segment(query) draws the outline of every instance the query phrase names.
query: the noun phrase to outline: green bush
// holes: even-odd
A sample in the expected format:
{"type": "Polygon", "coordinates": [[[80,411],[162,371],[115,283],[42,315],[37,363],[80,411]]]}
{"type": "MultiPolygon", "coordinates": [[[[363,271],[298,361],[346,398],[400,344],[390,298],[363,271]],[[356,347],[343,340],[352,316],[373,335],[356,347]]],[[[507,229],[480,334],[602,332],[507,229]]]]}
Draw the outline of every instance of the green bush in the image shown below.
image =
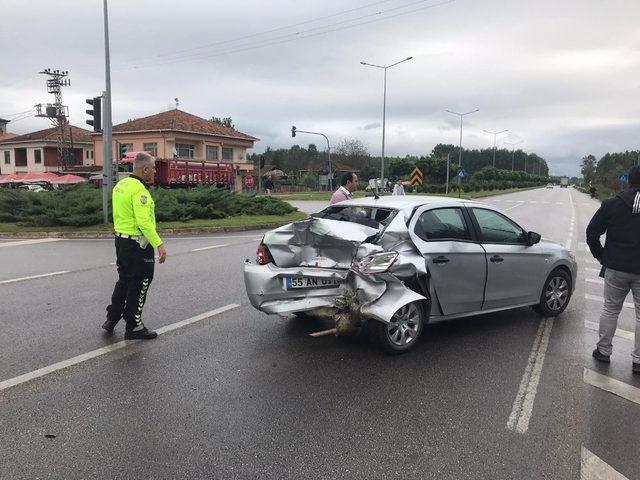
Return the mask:
{"type": "MultiPolygon", "coordinates": [[[[50,227],[55,226],[88,226],[102,223],[102,194],[100,190],[88,185],[84,185],[77,188],[58,191],[34,192],[18,189],[0,189],[0,222],[18,222],[26,226],[50,227]]],[[[297,210],[289,204],[273,197],[246,196],[213,187],[200,186],[192,189],[155,189],[151,191],[156,205],[155,213],[157,221],[185,221],[193,219],[216,219],[241,215],[285,215],[297,210]]]]}

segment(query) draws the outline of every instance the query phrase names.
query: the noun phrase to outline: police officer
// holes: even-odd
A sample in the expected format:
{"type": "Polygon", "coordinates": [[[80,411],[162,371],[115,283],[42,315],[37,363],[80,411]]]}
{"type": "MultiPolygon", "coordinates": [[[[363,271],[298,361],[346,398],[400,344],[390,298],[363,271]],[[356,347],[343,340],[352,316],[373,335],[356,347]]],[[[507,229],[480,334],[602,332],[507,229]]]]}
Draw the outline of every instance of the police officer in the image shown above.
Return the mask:
{"type": "Polygon", "coordinates": [[[125,339],[152,339],[157,337],[157,333],[149,330],[144,326],[141,317],[147,294],[154,272],[154,248],[158,249],[159,263],[164,263],[167,254],[162,241],[156,231],[154,208],[154,202],[148,190],[148,184],[153,182],[155,174],[155,158],[144,152],[136,154],[132,175],[119,181],[113,189],[112,201],[118,276],[112,296],[111,303],[107,308],[107,319],[102,328],[111,334],[121,317],[126,321],[125,339]]]}

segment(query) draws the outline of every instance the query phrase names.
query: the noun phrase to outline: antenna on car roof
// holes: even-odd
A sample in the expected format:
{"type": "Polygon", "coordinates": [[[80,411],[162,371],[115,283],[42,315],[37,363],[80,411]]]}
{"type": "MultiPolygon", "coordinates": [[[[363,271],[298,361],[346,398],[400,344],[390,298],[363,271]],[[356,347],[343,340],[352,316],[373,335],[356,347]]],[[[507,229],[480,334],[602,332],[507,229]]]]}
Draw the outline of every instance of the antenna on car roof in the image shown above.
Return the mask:
{"type": "Polygon", "coordinates": [[[374,188],[373,193],[374,197],[377,201],[380,198],[378,194],[374,188]]]}

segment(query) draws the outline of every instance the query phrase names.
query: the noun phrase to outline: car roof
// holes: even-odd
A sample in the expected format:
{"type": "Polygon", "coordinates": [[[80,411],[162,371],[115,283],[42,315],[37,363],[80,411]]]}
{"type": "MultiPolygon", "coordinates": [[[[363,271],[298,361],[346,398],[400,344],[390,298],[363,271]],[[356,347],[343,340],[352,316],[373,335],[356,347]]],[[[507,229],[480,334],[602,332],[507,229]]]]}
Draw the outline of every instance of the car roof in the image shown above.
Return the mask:
{"type": "Polygon", "coordinates": [[[491,206],[470,200],[439,196],[409,195],[402,196],[383,196],[376,199],[373,197],[368,197],[340,202],[334,205],[348,205],[374,207],[391,208],[410,211],[417,207],[424,205],[445,206],[462,206],[472,204],[486,206],[492,208],[491,206]]]}

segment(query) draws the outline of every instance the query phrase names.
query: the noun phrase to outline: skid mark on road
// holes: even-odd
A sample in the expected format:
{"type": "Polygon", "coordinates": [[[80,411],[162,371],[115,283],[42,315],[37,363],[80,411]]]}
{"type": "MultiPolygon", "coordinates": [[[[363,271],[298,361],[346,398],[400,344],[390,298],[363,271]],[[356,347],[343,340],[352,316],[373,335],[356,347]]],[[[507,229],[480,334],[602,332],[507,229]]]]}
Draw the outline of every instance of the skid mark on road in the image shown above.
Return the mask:
{"type": "Polygon", "coordinates": [[[532,414],[537,389],[540,379],[551,332],[555,318],[543,318],[537,332],[535,340],[528,359],[526,368],[507,423],[507,429],[523,434],[527,432],[532,414]]]}
{"type": "MultiPolygon", "coordinates": [[[[0,383],[0,392],[7,389],[67,368],[106,354],[140,342],[140,340],[124,340],[68,359],[1,382],[0,383]]],[[[159,336],[166,333],[223,313],[241,306],[238,304],[230,304],[219,308],[160,328],[156,330],[159,336]]]]}

